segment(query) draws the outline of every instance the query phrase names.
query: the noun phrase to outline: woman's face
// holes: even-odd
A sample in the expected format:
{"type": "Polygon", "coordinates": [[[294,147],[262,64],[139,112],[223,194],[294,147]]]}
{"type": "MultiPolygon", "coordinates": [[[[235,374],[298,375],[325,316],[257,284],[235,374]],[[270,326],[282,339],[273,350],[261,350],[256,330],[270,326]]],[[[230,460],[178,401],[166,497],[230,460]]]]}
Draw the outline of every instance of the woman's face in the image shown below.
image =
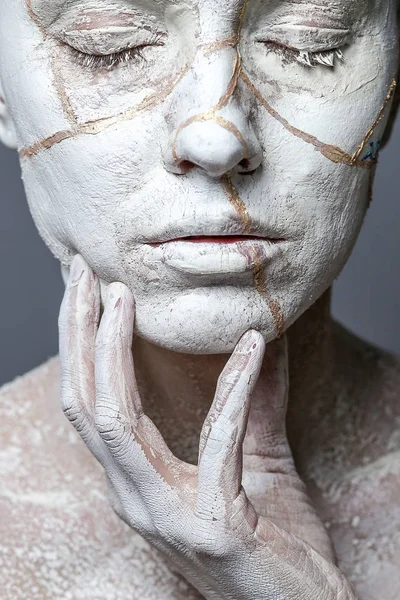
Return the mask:
{"type": "Polygon", "coordinates": [[[340,272],[354,244],[368,204],[374,162],[386,122],[397,66],[396,0],[248,0],[140,0],[3,0],[0,7],[0,77],[4,96],[15,125],[27,195],[38,229],[55,255],[67,266],[75,252],[81,253],[104,282],[121,281],[131,289],[136,299],[137,333],[151,341],[174,350],[197,353],[229,352],[243,332],[251,327],[260,330],[270,342],[314,302],[340,272]]]}

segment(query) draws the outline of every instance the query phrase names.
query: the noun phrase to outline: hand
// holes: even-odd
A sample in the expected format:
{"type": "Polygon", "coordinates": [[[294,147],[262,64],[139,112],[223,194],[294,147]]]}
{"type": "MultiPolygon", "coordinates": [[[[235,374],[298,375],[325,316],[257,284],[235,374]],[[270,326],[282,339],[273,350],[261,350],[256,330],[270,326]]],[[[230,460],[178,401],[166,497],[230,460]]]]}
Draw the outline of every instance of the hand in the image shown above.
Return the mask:
{"type": "Polygon", "coordinates": [[[333,562],[328,538],[306,495],[304,487],[294,468],[284,427],[287,397],[286,353],[283,342],[267,362],[263,392],[255,386],[262,367],[265,347],[262,336],[254,331],[247,332],[240,340],[219,379],[214,400],[202,430],[198,466],[187,465],[172,454],[156,427],[143,411],[135,378],[131,351],[134,319],[134,300],[128,289],[121,283],[110,284],[99,328],[100,295],[98,280],[80,256],[76,256],[73,261],[60,315],[60,353],[62,368],[62,404],[65,413],[88,447],[104,468],[108,479],[111,504],[119,516],[153,545],[169,557],[187,579],[209,600],[353,600],[354,596],[348,584],[333,562]],[[242,486],[242,458],[250,468],[245,474],[257,498],[257,487],[262,482],[267,516],[258,513],[242,486]],[[254,402],[249,424],[250,399],[253,395],[254,402]],[[260,410],[264,411],[263,424],[259,420],[260,410]],[[291,515],[301,515],[300,522],[291,515]]]}

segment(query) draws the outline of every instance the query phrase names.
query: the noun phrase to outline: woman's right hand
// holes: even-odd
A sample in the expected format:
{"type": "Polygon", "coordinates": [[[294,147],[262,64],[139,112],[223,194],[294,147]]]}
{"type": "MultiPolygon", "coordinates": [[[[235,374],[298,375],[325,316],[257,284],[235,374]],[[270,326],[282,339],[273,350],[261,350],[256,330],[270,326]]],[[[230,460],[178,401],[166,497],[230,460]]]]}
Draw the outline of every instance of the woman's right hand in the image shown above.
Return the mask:
{"type": "MultiPolygon", "coordinates": [[[[100,321],[100,295],[98,280],[80,256],[76,256],[73,261],[60,316],[60,350],[62,369],[62,402],[65,413],[88,447],[104,467],[108,480],[112,506],[120,517],[154,546],[162,551],[207,600],[290,600],[355,600],[349,585],[333,563],[327,534],[316,515],[311,516],[310,534],[321,545],[317,550],[307,541],[273,521],[258,514],[242,486],[243,444],[248,423],[250,404],[263,361],[265,347],[262,335],[250,330],[240,340],[219,378],[215,397],[201,433],[198,466],[189,465],[175,457],[167,446],[158,430],[143,410],[135,377],[132,356],[132,342],[134,319],[134,302],[131,292],[121,282],[109,285],[103,316],[100,321]]],[[[279,345],[280,351],[269,357],[269,374],[263,396],[267,411],[262,429],[254,421],[249,427],[247,443],[257,450],[257,460],[267,459],[272,447],[275,454],[274,466],[283,469],[280,487],[271,490],[270,501],[275,515],[302,514],[309,519],[310,505],[302,483],[295,471],[284,429],[287,397],[287,356],[283,340],[279,345]]],[[[277,471],[271,467],[264,481],[276,482],[277,471]]]]}

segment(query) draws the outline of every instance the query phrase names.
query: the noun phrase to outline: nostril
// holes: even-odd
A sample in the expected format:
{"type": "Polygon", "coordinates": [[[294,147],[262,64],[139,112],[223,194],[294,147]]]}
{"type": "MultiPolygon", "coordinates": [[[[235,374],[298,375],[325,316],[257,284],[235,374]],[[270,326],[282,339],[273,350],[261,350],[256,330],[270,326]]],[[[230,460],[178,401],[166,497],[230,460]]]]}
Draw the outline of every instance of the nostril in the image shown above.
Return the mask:
{"type": "Polygon", "coordinates": [[[256,171],[259,166],[259,164],[253,164],[251,163],[253,162],[248,159],[242,159],[238,164],[239,169],[237,170],[238,174],[243,175],[251,175],[256,171]]]}
{"type": "Polygon", "coordinates": [[[250,167],[250,161],[247,159],[243,159],[237,164],[241,167],[246,171],[248,171],[250,167]]]}
{"type": "Polygon", "coordinates": [[[196,166],[194,163],[188,160],[184,160],[179,163],[179,167],[180,167],[183,173],[185,173],[187,172],[196,166]]]}

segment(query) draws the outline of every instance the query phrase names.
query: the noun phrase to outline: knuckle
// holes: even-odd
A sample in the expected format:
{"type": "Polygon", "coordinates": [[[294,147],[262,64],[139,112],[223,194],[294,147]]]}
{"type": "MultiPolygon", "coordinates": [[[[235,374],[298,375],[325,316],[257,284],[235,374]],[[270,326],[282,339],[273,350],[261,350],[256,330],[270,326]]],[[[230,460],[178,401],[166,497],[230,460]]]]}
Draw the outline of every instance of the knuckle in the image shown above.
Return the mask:
{"type": "Polygon", "coordinates": [[[225,372],[222,372],[218,379],[217,385],[217,389],[221,392],[223,389],[223,395],[226,401],[227,396],[233,391],[237,383],[238,373],[230,370],[225,372]]]}
{"type": "MultiPolygon", "coordinates": [[[[124,417],[118,413],[116,414],[110,414],[106,411],[101,410],[97,410],[95,417],[95,427],[100,436],[109,449],[116,460],[126,464],[127,457],[132,451],[132,447],[131,443],[132,437],[132,433],[124,417]]],[[[128,461],[133,463],[133,456],[132,461],[128,461]]]]}
{"type": "Polygon", "coordinates": [[[223,453],[229,453],[234,449],[238,433],[238,428],[230,422],[227,421],[223,422],[219,422],[214,424],[211,430],[206,444],[207,452],[210,456],[218,456],[223,453]]]}
{"type": "Polygon", "coordinates": [[[118,414],[110,414],[107,410],[96,409],[95,420],[95,424],[96,428],[102,437],[106,439],[106,441],[116,441],[122,436],[125,431],[124,426],[118,418],[118,414]]]}
{"type": "Polygon", "coordinates": [[[65,415],[69,421],[73,424],[77,424],[85,420],[85,411],[82,405],[72,394],[63,392],[61,394],[61,407],[65,415]]]}

